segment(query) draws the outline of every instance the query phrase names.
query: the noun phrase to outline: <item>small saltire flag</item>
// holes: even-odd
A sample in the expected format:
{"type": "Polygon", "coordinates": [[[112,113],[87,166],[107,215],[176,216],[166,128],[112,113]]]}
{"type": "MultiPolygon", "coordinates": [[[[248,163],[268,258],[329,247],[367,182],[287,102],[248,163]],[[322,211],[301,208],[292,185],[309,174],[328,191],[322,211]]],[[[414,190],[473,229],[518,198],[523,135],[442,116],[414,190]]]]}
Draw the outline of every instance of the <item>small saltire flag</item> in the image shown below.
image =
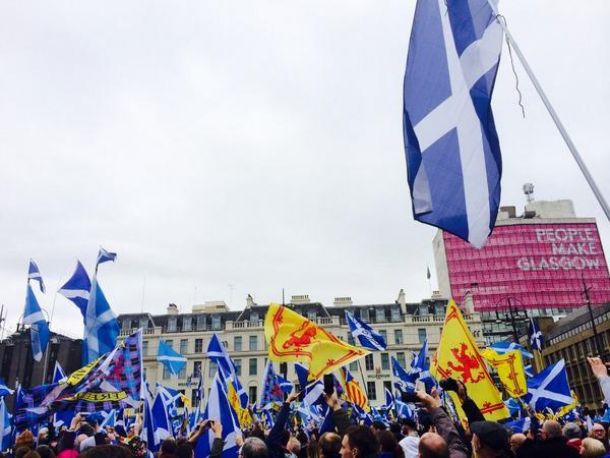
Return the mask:
{"type": "Polygon", "coordinates": [[[110,261],[114,262],[116,260],[117,254],[106,250],[102,247],[100,247],[97,258],[96,265],[96,269],[97,271],[97,266],[102,263],[110,261]]]}
{"type": "Polygon", "coordinates": [[[417,373],[409,373],[401,366],[399,362],[396,358],[392,356],[391,358],[392,366],[392,372],[395,378],[395,385],[399,390],[407,392],[413,392],[415,389],[415,383],[417,379],[417,373]]]}
{"type": "Polygon", "coordinates": [[[63,370],[59,362],[60,361],[55,361],[52,383],[58,383],[66,378],[65,372],[63,370]]]}
{"type": "Polygon", "coordinates": [[[509,395],[513,398],[518,398],[524,395],[527,391],[527,387],[522,355],[519,350],[515,350],[499,354],[491,348],[487,348],[481,351],[481,354],[497,372],[501,382],[509,395]]]}
{"type": "Polygon", "coordinates": [[[109,413],[105,413],[105,417],[103,421],[100,425],[101,428],[105,428],[106,426],[114,428],[116,423],[116,409],[112,409],[109,413]]]}
{"type": "Polygon", "coordinates": [[[565,361],[562,359],[556,363],[546,368],[534,377],[527,380],[528,392],[523,398],[535,411],[541,412],[548,408],[554,411],[565,405],[573,404],[574,400],[571,395],[565,365],[565,361]]]}
{"type": "Polygon", "coordinates": [[[4,451],[11,448],[12,442],[12,436],[11,415],[9,414],[7,406],[2,397],[0,397],[0,451],[4,451]]]}
{"type": "Polygon", "coordinates": [[[531,364],[524,367],[524,369],[525,375],[529,378],[534,377],[534,373],[532,365],[531,364]]]}
{"type": "Polygon", "coordinates": [[[307,367],[300,363],[295,363],[295,371],[299,380],[300,390],[304,392],[303,403],[307,406],[313,406],[320,398],[324,392],[324,385],[319,379],[312,383],[309,382],[309,372],[307,367]]]}
{"type": "Polygon", "coordinates": [[[144,396],[143,415],[143,421],[142,430],[140,436],[146,441],[148,449],[153,452],[157,452],[161,444],[161,441],[157,432],[155,415],[153,411],[154,400],[146,387],[144,396]]]}
{"type": "Polygon", "coordinates": [[[86,316],[87,306],[89,300],[91,288],[91,282],[89,276],[81,262],[77,260],[77,265],[73,274],[58,292],[76,305],[81,311],[83,318],[86,316]]]}
{"type": "Polygon", "coordinates": [[[542,334],[536,323],[533,318],[530,318],[529,330],[528,335],[529,335],[530,347],[532,350],[536,350],[541,351],[544,343],[544,339],[542,334]]]}
{"type": "Polygon", "coordinates": [[[428,352],[428,342],[426,338],[420,351],[412,361],[411,364],[411,372],[417,374],[417,379],[421,382],[425,384],[427,392],[435,385],[435,382],[429,371],[428,352]]]}
{"type": "Polygon", "coordinates": [[[176,351],[168,344],[164,340],[160,339],[157,357],[157,361],[161,362],[168,370],[172,375],[177,376],[180,371],[186,366],[187,359],[178,352],[176,351]]]}
{"type": "Polygon", "coordinates": [[[273,365],[271,361],[267,361],[263,374],[261,383],[262,389],[260,404],[261,408],[270,408],[273,403],[282,403],[284,399],[284,393],[280,385],[280,382],[273,368],[273,365]]]}
{"type": "Polygon", "coordinates": [[[12,395],[14,392],[14,390],[13,390],[8,387],[3,379],[0,379],[0,397],[12,395]]]}
{"type": "MultiPolygon", "coordinates": [[[[452,377],[461,380],[465,385],[471,398],[478,405],[486,420],[493,421],[501,420],[509,416],[508,411],[502,401],[501,396],[487,370],[486,366],[475,341],[459,309],[452,299],[447,306],[446,315],[437,351],[433,359],[430,371],[436,379],[452,377]]],[[[461,419],[466,418],[458,400],[454,399],[457,413],[461,419]]],[[[452,398],[457,395],[453,392],[448,392],[452,398]]]]}
{"type": "Polygon", "coordinates": [[[349,327],[349,331],[355,340],[363,347],[372,351],[381,350],[385,350],[387,346],[385,340],[381,334],[373,329],[369,324],[351,314],[348,310],[345,313],[347,322],[349,327]]]}
{"type": "Polygon", "coordinates": [[[504,354],[511,351],[516,350],[520,350],[522,354],[523,358],[533,358],[533,354],[530,352],[528,352],[526,348],[519,344],[514,342],[502,341],[498,341],[500,342],[495,342],[488,346],[491,348],[498,354],[504,354]]]}
{"type": "Polygon", "coordinates": [[[491,98],[502,45],[502,30],[487,0],[418,0],[413,23],[404,82],[404,104],[403,119],[404,139],[414,218],[452,233],[478,247],[482,247],[495,224],[500,198],[501,155],[491,107],[491,98]]]}
{"type": "Polygon", "coordinates": [[[32,353],[34,360],[41,361],[43,354],[46,349],[50,336],[49,326],[37,300],[29,283],[28,283],[27,287],[26,302],[23,317],[23,323],[29,325],[30,325],[30,333],[32,353]]]}
{"type": "Polygon", "coordinates": [[[237,375],[234,364],[227,351],[216,334],[214,334],[211,339],[208,345],[207,352],[208,357],[217,364],[223,374],[224,379],[229,379],[233,384],[238,395],[239,395],[242,407],[247,407],[249,401],[247,393],[241,384],[237,375]]]}
{"type": "Polygon", "coordinates": [[[391,391],[387,388],[384,389],[385,397],[385,402],[384,407],[389,410],[389,409],[393,409],[395,405],[395,400],[394,396],[391,391]]]}
{"type": "Polygon", "coordinates": [[[319,379],[324,375],[332,372],[340,367],[358,359],[369,353],[368,351],[345,343],[329,332],[293,311],[277,304],[271,304],[266,314],[264,328],[266,340],[269,345],[269,359],[278,362],[303,362],[309,364],[309,379],[319,379]]]}
{"type": "Polygon", "coordinates": [[[344,367],[340,369],[342,375],[345,388],[345,393],[348,401],[358,406],[367,413],[370,412],[370,407],[368,398],[366,393],[357,380],[355,380],[349,370],[344,367]]]}
{"type": "Polygon", "coordinates": [[[118,321],[98,283],[95,275],[92,282],[90,294],[85,316],[84,352],[83,353],[85,364],[89,363],[104,354],[110,351],[115,347],[119,331],[119,326],[118,321]]]}
{"type": "Polygon", "coordinates": [[[514,433],[527,433],[529,430],[531,425],[531,421],[530,417],[524,417],[513,421],[509,422],[503,424],[504,427],[510,429],[514,433]]]}
{"type": "Polygon", "coordinates": [[[28,273],[28,281],[33,280],[39,283],[40,290],[42,293],[46,293],[46,289],[39,269],[36,263],[30,258],[28,273]]]}

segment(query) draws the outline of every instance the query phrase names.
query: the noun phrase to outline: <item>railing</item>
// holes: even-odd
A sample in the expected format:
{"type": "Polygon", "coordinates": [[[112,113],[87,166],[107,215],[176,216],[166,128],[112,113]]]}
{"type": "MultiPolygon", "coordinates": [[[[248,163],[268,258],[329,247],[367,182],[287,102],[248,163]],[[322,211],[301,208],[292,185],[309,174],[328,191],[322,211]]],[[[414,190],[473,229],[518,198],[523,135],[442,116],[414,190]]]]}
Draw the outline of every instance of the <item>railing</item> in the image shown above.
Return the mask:
{"type": "MultiPolygon", "coordinates": [[[[136,331],[141,328],[129,328],[125,329],[121,329],[119,335],[120,336],[128,336],[136,332],[136,331]]],[[[143,330],[143,334],[146,335],[151,335],[156,334],[156,330],[159,329],[160,331],[160,328],[144,328],[143,330]]]]}

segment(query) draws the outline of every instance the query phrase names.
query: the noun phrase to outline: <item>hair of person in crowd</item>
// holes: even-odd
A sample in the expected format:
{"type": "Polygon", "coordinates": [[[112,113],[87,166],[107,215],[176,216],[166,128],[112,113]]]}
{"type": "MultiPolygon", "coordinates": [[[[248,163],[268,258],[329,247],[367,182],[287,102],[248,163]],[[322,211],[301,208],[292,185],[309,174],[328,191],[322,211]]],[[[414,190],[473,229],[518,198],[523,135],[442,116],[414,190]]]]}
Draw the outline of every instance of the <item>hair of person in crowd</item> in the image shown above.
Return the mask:
{"type": "Polygon", "coordinates": [[[393,458],[404,458],[404,452],[402,448],[399,444],[395,436],[392,432],[385,430],[387,431],[380,431],[377,433],[377,437],[380,447],[380,453],[391,454],[393,458]]]}
{"type": "Polygon", "coordinates": [[[36,449],[35,451],[42,457],[40,458],[55,458],[56,456],[55,452],[47,445],[39,445],[36,449]]]}
{"type": "Polygon", "coordinates": [[[562,433],[565,438],[569,440],[572,439],[580,439],[581,437],[581,431],[580,427],[575,423],[573,422],[569,422],[564,425],[562,429],[562,433]]]}
{"type": "Polygon", "coordinates": [[[89,448],[85,451],[79,455],[79,458],[133,458],[129,448],[124,446],[118,445],[102,445],[98,446],[89,448]]]}
{"type": "Polygon", "coordinates": [[[296,437],[292,436],[290,436],[286,444],[286,449],[290,452],[296,455],[298,455],[301,449],[301,443],[296,437]]]}
{"type": "Polygon", "coordinates": [[[21,447],[27,447],[31,450],[34,450],[35,446],[35,442],[34,437],[31,431],[26,430],[17,436],[14,446],[15,451],[21,447]]]}
{"type": "Polygon", "coordinates": [[[582,440],[581,449],[581,456],[584,458],[600,458],[606,455],[606,448],[602,442],[593,438],[589,437],[582,440]]]}
{"type": "Polygon", "coordinates": [[[320,458],[337,458],[340,456],[341,444],[341,437],[337,434],[333,432],[325,432],[320,438],[318,442],[318,451],[320,458]]]}
{"type": "Polygon", "coordinates": [[[513,453],[516,453],[519,448],[524,443],[527,438],[525,434],[521,433],[515,433],[513,434],[512,434],[509,441],[510,447],[513,453]]]}
{"type": "Polygon", "coordinates": [[[258,437],[252,436],[246,438],[241,448],[239,453],[240,457],[245,458],[269,458],[269,453],[265,442],[258,437]]]}
{"type": "Polygon", "coordinates": [[[363,426],[350,426],[346,431],[342,441],[342,445],[340,453],[342,458],[376,458],[378,453],[378,442],[376,436],[370,428],[363,426]]]}
{"type": "Polygon", "coordinates": [[[541,431],[543,439],[554,439],[562,437],[562,429],[560,423],[554,420],[546,420],[543,425],[541,431]]]}
{"type": "Polygon", "coordinates": [[[605,439],[606,435],[606,431],[604,427],[601,423],[594,423],[589,433],[589,437],[600,440],[601,441],[605,439]]]}
{"type": "Polygon", "coordinates": [[[419,443],[419,448],[420,458],[449,458],[449,450],[446,442],[439,434],[428,432],[421,436],[419,443]]]}
{"type": "Polygon", "coordinates": [[[41,458],[39,454],[35,451],[34,450],[30,450],[22,457],[25,458],[41,458]]]}

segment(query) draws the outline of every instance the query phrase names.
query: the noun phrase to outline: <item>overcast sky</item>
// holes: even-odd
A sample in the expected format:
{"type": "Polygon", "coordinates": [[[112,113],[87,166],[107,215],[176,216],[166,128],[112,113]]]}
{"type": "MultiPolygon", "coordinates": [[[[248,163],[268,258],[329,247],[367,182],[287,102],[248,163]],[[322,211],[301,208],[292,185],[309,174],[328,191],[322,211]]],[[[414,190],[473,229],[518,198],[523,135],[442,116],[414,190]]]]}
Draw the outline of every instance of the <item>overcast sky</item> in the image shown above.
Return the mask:
{"type": "MultiPolygon", "coordinates": [[[[170,301],[189,311],[194,301],[225,300],[233,309],[243,308],[248,292],[260,303],[281,300],[282,287],[288,296],[301,293],[330,305],[334,296],[351,296],[357,304],[393,301],[402,287],[413,302],[430,295],[425,266],[433,269],[432,239],[436,230],[413,221],[406,175],[402,135],[402,81],[415,2],[403,0],[288,1],[238,0],[147,2],[2,1],[0,5],[0,300],[8,309],[8,327],[12,329],[23,310],[28,258],[37,260],[49,291],[38,300],[49,313],[54,309],[52,329],[78,337],[83,331],[76,307],[54,292],[69,278],[78,257],[91,273],[99,244],[119,254],[117,262],[102,265],[98,279],[116,313],[144,310],[161,314],[170,301]]],[[[610,3],[606,0],[512,0],[499,3],[513,33],[606,196],[610,199],[610,160],[608,155],[610,42],[610,3]]],[[[522,183],[534,182],[536,199],[573,198],[578,216],[597,216],[606,251],[610,249],[610,227],[518,62],[517,66],[527,117],[522,119],[508,54],[504,48],[493,104],[504,160],[502,204],[523,206],[522,183]]]]}

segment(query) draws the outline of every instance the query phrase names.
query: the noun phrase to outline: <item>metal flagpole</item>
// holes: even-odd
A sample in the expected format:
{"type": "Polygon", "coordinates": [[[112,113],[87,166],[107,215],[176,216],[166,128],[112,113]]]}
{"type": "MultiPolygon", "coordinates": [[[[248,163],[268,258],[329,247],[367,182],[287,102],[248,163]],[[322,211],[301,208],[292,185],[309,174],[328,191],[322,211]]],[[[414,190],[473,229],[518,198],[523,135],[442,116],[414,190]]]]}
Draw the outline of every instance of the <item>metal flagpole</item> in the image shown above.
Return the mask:
{"type": "Polygon", "coordinates": [[[535,88],[538,93],[565,142],[598,201],[609,222],[610,220],[610,208],[590,173],[574,144],[550,102],[519,47],[512,36],[492,0],[487,0],[498,21],[504,32],[509,43],[513,48],[535,88]]]}

